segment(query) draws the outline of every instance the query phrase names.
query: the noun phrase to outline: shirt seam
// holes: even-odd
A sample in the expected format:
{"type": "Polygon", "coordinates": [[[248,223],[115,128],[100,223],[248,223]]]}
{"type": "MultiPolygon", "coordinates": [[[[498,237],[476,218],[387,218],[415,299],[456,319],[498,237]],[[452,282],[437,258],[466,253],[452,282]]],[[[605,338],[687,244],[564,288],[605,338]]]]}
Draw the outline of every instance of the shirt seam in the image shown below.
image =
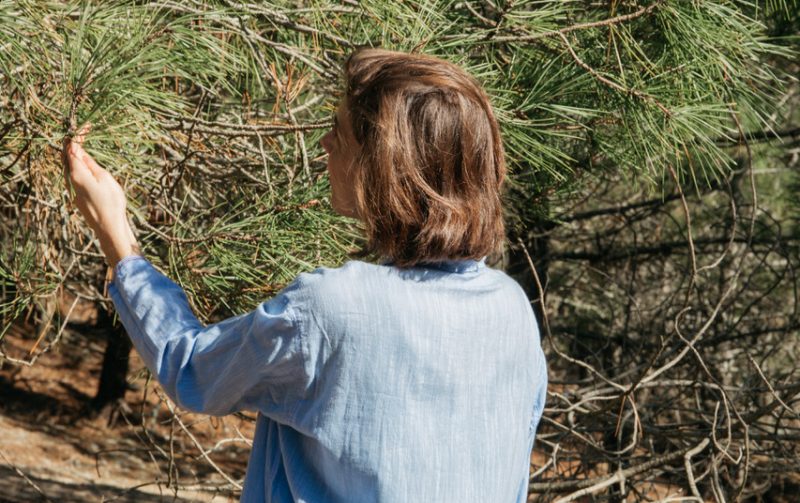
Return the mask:
{"type": "MultiPolygon", "coordinates": [[[[309,340],[303,317],[299,315],[298,310],[289,297],[288,309],[290,317],[294,325],[296,325],[300,341],[300,352],[302,360],[301,365],[305,374],[310,358],[310,353],[309,340]]],[[[295,417],[300,409],[303,401],[306,397],[304,392],[302,397],[297,397],[301,399],[294,400],[294,405],[289,415],[295,417]]],[[[311,382],[316,377],[312,374],[308,376],[311,382]]]]}

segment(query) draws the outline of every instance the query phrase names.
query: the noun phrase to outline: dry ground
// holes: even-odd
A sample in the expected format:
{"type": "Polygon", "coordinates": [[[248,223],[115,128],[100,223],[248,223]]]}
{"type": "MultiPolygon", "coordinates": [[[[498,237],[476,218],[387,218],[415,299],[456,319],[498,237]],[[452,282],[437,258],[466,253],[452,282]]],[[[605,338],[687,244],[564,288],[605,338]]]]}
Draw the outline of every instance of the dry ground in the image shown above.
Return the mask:
{"type": "MultiPolygon", "coordinates": [[[[216,470],[200,456],[199,450],[155,393],[156,386],[140,377],[133,382],[122,405],[108,408],[94,418],[87,414],[86,405],[96,388],[105,341],[81,337],[67,330],[58,345],[42,355],[32,367],[4,364],[0,370],[0,502],[54,501],[59,503],[105,501],[134,502],[179,501],[238,501],[238,495],[216,470]],[[168,484],[170,471],[183,489],[177,491],[168,484]]],[[[209,449],[225,438],[208,456],[235,481],[243,477],[250,448],[247,442],[252,438],[253,424],[245,418],[230,416],[220,420],[180,412],[180,418],[204,448],[209,449]]],[[[23,325],[12,329],[0,343],[3,352],[13,357],[25,358],[34,341],[23,334],[33,333],[32,328],[23,325]]],[[[143,364],[132,351],[130,376],[142,375],[143,364]]]]}

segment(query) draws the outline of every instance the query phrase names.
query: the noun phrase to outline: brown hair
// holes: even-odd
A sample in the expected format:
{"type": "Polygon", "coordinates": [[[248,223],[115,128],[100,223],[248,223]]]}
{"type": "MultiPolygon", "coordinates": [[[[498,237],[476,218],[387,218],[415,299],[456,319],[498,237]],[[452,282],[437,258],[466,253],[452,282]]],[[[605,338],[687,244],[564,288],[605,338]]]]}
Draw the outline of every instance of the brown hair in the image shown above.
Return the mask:
{"type": "Polygon", "coordinates": [[[429,55],[404,53],[377,48],[359,47],[344,62],[345,102],[353,134],[360,146],[352,169],[357,211],[365,226],[367,243],[358,255],[376,254],[387,258],[400,267],[444,260],[479,259],[498,250],[505,237],[501,193],[506,168],[501,136],[489,99],[477,80],[453,63],[429,55]]]}

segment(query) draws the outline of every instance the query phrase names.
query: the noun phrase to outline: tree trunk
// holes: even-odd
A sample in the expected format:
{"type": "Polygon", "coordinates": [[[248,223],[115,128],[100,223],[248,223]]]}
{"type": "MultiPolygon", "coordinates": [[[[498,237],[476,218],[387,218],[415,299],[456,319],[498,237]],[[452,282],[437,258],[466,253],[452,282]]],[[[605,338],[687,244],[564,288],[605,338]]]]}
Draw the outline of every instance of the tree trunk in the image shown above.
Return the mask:
{"type": "Polygon", "coordinates": [[[107,406],[123,398],[128,387],[126,379],[129,365],[129,355],[133,345],[120,322],[114,323],[112,313],[100,306],[98,317],[97,330],[106,334],[107,342],[99,381],[96,393],[90,403],[90,408],[95,412],[99,412],[107,406]]]}

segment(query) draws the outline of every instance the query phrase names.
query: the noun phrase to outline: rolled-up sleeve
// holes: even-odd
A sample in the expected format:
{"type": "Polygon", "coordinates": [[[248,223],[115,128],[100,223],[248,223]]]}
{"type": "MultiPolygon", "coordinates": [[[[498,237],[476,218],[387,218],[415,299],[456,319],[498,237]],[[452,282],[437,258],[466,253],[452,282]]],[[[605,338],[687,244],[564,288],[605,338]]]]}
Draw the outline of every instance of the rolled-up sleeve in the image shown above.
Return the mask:
{"type": "Polygon", "coordinates": [[[128,256],[117,264],[109,292],[120,319],[145,364],[157,378],[169,397],[180,406],[188,410],[214,415],[224,415],[241,410],[275,410],[291,404],[301,398],[310,378],[305,363],[303,333],[292,302],[298,283],[294,282],[250,312],[205,326],[195,316],[182,288],[159,271],[143,256],[128,256]]]}

